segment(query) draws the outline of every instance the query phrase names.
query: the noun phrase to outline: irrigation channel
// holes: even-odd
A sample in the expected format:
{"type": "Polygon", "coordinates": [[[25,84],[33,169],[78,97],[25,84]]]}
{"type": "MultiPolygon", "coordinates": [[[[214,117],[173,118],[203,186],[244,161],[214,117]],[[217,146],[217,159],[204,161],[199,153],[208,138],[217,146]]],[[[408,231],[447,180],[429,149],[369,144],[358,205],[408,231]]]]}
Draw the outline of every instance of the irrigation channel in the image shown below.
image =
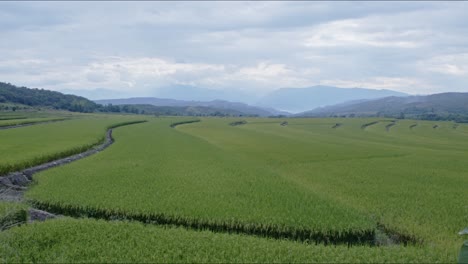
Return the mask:
{"type": "MultiPolygon", "coordinates": [[[[109,215],[97,212],[90,214],[84,211],[79,211],[69,210],[64,212],[61,208],[44,207],[39,203],[31,203],[32,208],[28,210],[29,222],[36,221],[44,221],[51,218],[60,217],[60,213],[72,217],[82,217],[85,215],[88,217],[109,220],[113,220],[124,219],[137,221],[148,224],[179,226],[186,228],[195,230],[206,229],[216,232],[233,233],[239,233],[264,237],[283,239],[288,239],[310,243],[330,245],[342,244],[355,245],[382,246],[398,244],[408,245],[409,244],[418,244],[423,243],[416,238],[387,229],[384,225],[377,223],[375,232],[369,232],[358,237],[351,233],[342,235],[338,239],[319,233],[311,233],[305,232],[301,235],[289,236],[290,232],[278,233],[265,232],[265,230],[247,230],[241,227],[236,228],[200,223],[194,223],[190,224],[169,219],[160,214],[158,215],[157,219],[148,219],[138,216],[109,215]]],[[[0,176],[0,201],[10,201],[19,202],[23,201],[23,194],[27,189],[27,185],[33,181],[32,177],[35,173],[66,164],[92,155],[104,150],[115,142],[112,136],[113,129],[118,127],[140,123],[148,122],[145,120],[116,124],[108,129],[103,143],[94,146],[84,152],[45,163],[19,171],[10,173],[4,176],[0,176]]],[[[169,127],[174,128],[179,125],[188,124],[196,122],[200,122],[200,120],[191,120],[173,123],[169,127]]],[[[248,122],[235,122],[235,125],[242,125],[248,122]]],[[[378,123],[373,121],[373,123],[364,125],[364,127],[378,123]]],[[[336,124],[337,127],[342,124],[336,124]]]]}

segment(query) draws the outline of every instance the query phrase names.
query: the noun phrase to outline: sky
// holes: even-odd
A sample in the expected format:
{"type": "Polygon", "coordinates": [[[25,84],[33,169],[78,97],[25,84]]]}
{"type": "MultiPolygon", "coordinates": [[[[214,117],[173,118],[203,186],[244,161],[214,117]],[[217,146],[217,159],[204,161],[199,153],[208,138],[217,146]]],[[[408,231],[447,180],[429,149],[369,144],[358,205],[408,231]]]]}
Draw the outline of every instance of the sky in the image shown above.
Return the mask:
{"type": "Polygon", "coordinates": [[[0,2],[0,80],[17,85],[69,92],[88,93],[93,99],[138,96],[156,96],[159,89],[177,86],[193,86],[205,89],[257,96],[261,96],[280,88],[298,88],[319,85],[388,89],[414,94],[427,94],[445,92],[468,92],[468,2],[299,2],[216,2],[212,1],[204,2],[53,2],[0,2]]]}

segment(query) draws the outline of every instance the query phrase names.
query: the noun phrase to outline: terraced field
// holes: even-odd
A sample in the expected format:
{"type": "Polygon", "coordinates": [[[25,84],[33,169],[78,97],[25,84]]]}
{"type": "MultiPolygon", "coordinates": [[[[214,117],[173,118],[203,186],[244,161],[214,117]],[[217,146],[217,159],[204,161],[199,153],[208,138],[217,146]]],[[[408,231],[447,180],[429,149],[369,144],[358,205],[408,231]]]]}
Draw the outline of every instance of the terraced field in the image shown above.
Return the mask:
{"type": "MultiPolygon", "coordinates": [[[[462,240],[456,234],[468,224],[467,186],[468,126],[445,122],[431,122],[407,120],[360,119],[256,119],[203,118],[197,123],[188,118],[149,118],[147,123],[117,128],[114,132],[115,143],[103,152],[73,163],[42,172],[34,176],[36,182],[26,194],[27,201],[34,207],[69,216],[99,218],[104,220],[59,219],[15,228],[0,233],[0,254],[8,261],[122,261],[218,262],[222,261],[253,262],[295,261],[302,262],[455,262],[462,240]],[[116,218],[133,221],[115,223],[116,218]],[[40,253],[36,246],[49,248],[40,253]],[[121,252],[115,259],[113,252],[121,252]],[[134,221],[150,224],[144,226],[134,221]]],[[[85,119],[78,122],[86,122],[103,135],[103,123],[85,119]]],[[[117,120],[109,119],[107,125],[117,120]]]]}

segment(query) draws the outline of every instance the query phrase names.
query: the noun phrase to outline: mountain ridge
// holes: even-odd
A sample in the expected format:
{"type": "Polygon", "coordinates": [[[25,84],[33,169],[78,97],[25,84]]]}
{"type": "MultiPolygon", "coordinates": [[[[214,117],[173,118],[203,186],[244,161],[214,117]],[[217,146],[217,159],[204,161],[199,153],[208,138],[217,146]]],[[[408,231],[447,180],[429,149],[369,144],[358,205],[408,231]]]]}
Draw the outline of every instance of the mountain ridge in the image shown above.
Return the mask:
{"type": "Polygon", "coordinates": [[[294,115],[297,116],[314,117],[345,116],[381,116],[401,118],[405,117],[409,118],[435,120],[452,120],[459,121],[468,120],[468,93],[451,92],[446,93],[401,97],[394,96],[371,100],[352,102],[317,108],[294,115]]]}
{"type": "Polygon", "coordinates": [[[252,106],[245,103],[239,102],[232,102],[224,100],[199,101],[193,100],[181,100],[165,98],[147,97],[132,97],[130,98],[112,99],[94,100],[94,102],[105,105],[111,104],[114,105],[141,105],[143,104],[156,106],[189,107],[207,107],[220,109],[227,110],[232,110],[244,113],[250,115],[266,116],[281,115],[289,115],[289,113],[275,110],[276,109],[252,106]]]}
{"type": "Polygon", "coordinates": [[[304,88],[283,88],[276,90],[262,98],[256,104],[260,106],[268,106],[277,109],[296,113],[305,111],[319,107],[328,105],[332,105],[352,100],[373,99],[391,96],[408,96],[408,94],[391,90],[383,89],[379,90],[375,89],[361,88],[342,88],[338,87],[318,85],[304,88]]]}

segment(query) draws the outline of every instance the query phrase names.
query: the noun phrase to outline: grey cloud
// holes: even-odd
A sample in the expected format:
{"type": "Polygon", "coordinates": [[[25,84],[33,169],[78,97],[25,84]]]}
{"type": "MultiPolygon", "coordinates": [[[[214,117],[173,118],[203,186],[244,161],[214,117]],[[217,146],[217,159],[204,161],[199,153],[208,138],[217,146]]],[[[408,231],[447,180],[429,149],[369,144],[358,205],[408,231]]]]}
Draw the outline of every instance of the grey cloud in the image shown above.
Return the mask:
{"type": "Polygon", "coordinates": [[[421,64],[434,57],[468,53],[468,19],[465,13],[468,8],[467,2],[210,2],[0,2],[0,33],[7,37],[0,42],[0,78],[6,81],[40,85],[55,89],[73,89],[103,87],[122,91],[131,89],[137,93],[155,87],[173,84],[192,84],[221,89],[245,89],[263,91],[291,85],[306,86],[326,82],[352,85],[361,83],[385,86],[385,82],[400,86],[394,88],[405,91],[407,85],[426,85],[433,91],[466,90],[466,76],[450,74],[463,66],[432,66],[435,71],[423,71],[421,64]],[[176,71],[162,77],[152,73],[145,63],[158,61],[168,62],[162,66],[176,71]],[[282,68],[289,69],[271,83],[265,82],[265,71],[282,68]],[[120,67],[103,68],[111,57],[123,58],[126,63],[142,64],[120,67]],[[201,65],[214,66],[203,71],[187,70],[201,65]],[[29,60],[44,61],[41,65],[22,63],[29,60]],[[263,63],[274,68],[256,69],[263,63]],[[223,71],[214,69],[223,66],[223,71]]]}

